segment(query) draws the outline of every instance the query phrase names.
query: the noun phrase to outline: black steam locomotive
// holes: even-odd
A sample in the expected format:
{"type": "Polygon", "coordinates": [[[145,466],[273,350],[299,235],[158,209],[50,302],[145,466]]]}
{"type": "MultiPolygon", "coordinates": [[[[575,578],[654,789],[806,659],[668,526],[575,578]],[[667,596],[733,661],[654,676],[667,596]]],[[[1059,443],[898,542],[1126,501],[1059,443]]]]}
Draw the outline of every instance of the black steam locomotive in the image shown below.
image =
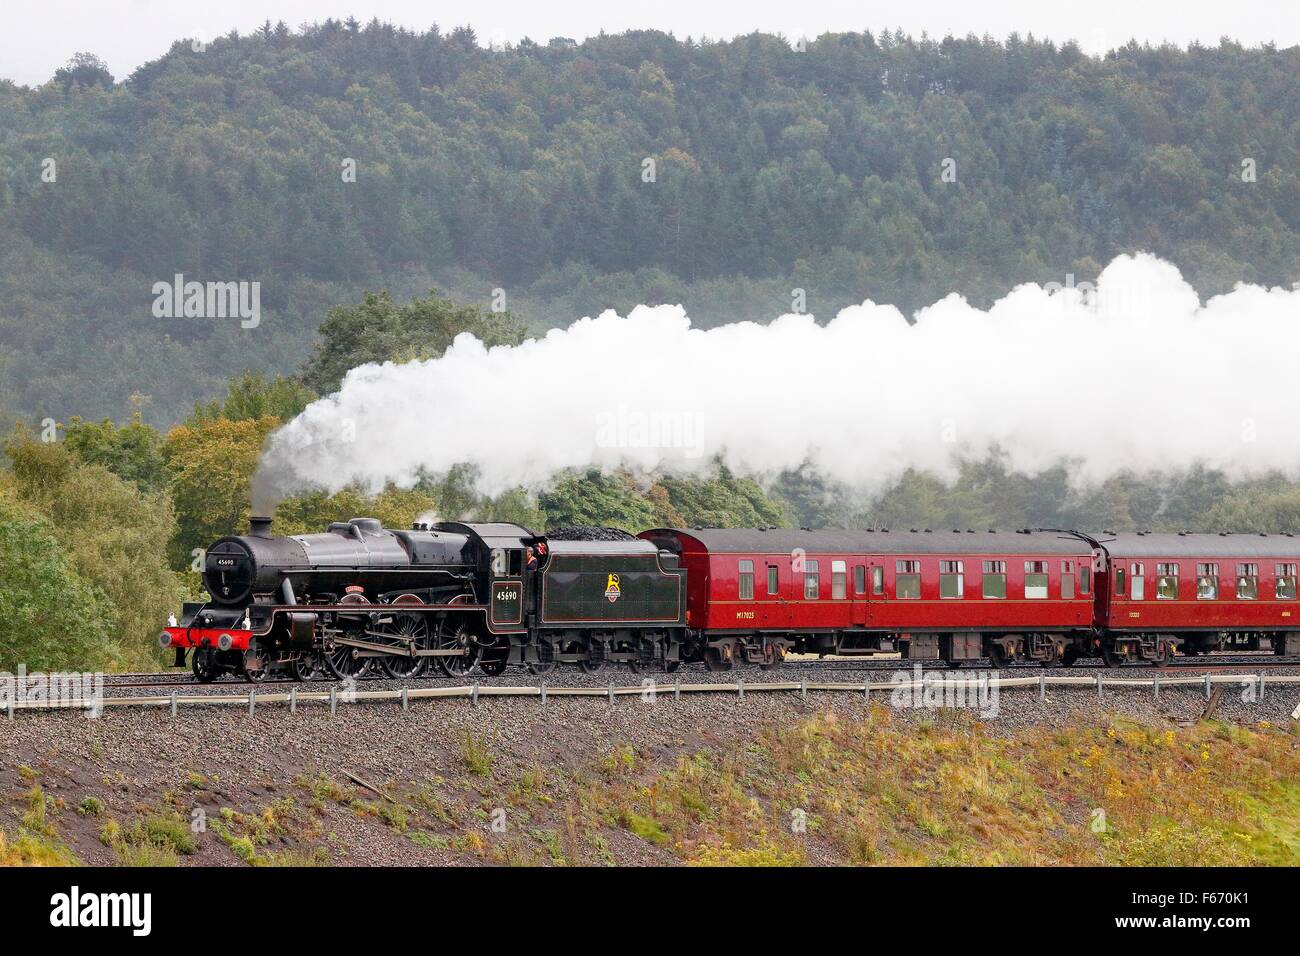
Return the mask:
{"type": "Polygon", "coordinates": [[[598,540],[540,536],[517,524],[444,522],[401,530],[386,529],[373,517],[332,523],[324,533],[283,537],[272,535],[270,518],[253,518],[249,535],[221,538],[206,552],[203,579],[210,601],[188,604],[160,635],[161,646],[175,649],[177,667],[189,662],[197,679],[207,683],[226,673],[257,681],[279,674],[306,681],[323,672],[337,679],[358,676],[374,666],[392,678],[411,678],[433,666],[449,677],[463,677],[476,666],[488,676],[501,674],[510,663],[522,663],[538,674],[566,661],[593,672],[609,661],[672,670],[688,656],[685,575],[675,555],[646,540],[603,533],[598,540]]]}

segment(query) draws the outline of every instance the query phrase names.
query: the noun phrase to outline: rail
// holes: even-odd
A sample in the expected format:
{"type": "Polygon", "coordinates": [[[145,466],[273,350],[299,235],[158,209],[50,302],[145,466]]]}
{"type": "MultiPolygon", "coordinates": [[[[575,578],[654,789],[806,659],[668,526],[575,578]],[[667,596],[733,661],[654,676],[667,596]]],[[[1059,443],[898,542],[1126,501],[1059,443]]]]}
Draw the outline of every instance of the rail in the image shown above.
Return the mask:
{"type": "Polygon", "coordinates": [[[742,699],[746,694],[793,693],[805,698],[811,693],[852,693],[869,700],[876,694],[900,690],[923,691],[966,691],[996,688],[1000,690],[1037,690],[1044,701],[1048,688],[1095,688],[1100,700],[1109,689],[1150,689],[1157,701],[1163,689],[1200,686],[1209,700],[1216,685],[1257,688],[1258,700],[1263,700],[1268,686],[1300,685],[1300,675],[1207,674],[1202,676],[1125,678],[1103,676],[943,677],[933,673],[923,679],[851,682],[776,681],[720,683],[662,683],[649,678],[637,685],[577,686],[520,685],[509,686],[477,684],[367,691],[332,687],[327,691],[305,691],[294,687],[287,692],[260,693],[255,689],[233,695],[220,693],[147,695],[65,700],[7,700],[0,704],[11,721],[19,711],[84,710],[95,712],[108,708],[165,707],[174,716],[181,706],[245,707],[251,716],[259,705],[287,705],[292,714],[301,704],[325,704],[333,714],[340,704],[388,701],[399,702],[405,711],[412,701],[468,699],[474,706],[486,698],[535,698],[544,704],[552,697],[604,698],[612,705],[621,697],[659,698],[687,694],[733,694],[742,699]]]}

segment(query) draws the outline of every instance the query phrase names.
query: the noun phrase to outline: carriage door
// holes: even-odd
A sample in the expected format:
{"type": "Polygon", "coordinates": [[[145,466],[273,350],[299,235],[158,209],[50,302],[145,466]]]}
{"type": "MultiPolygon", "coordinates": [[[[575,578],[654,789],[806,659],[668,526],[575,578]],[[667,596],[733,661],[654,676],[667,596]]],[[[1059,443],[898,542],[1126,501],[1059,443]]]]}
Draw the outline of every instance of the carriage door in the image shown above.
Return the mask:
{"type": "Polygon", "coordinates": [[[764,580],[761,585],[764,589],[764,597],[770,604],[767,626],[781,628],[790,626],[792,619],[791,608],[786,596],[788,590],[792,585],[793,577],[788,560],[783,568],[776,558],[770,557],[766,559],[764,580]]]}
{"type": "Polygon", "coordinates": [[[850,623],[856,627],[866,626],[867,621],[867,604],[869,597],[868,591],[871,578],[871,569],[864,555],[850,558],[849,581],[850,591],[849,595],[851,606],[850,623]]]}
{"type": "Polygon", "coordinates": [[[509,630],[523,627],[524,601],[523,553],[521,549],[493,549],[491,558],[490,595],[490,620],[494,630],[509,630]]]}

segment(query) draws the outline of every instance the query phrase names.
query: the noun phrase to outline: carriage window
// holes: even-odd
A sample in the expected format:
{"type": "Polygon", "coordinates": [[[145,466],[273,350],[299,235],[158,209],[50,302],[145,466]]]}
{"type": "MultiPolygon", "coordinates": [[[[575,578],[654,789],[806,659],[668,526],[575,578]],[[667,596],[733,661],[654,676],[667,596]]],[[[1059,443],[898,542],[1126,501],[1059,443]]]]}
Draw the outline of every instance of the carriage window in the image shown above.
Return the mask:
{"type": "Polygon", "coordinates": [[[832,582],[832,599],[844,599],[846,596],[847,580],[847,565],[845,561],[841,560],[833,560],[831,564],[832,582]]]}
{"type": "Polygon", "coordinates": [[[815,560],[806,560],[804,575],[804,599],[809,600],[819,599],[819,563],[815,560]]]}
{"type": "Polygon", "coordinates": [[[1236,598],[1240,600],[1256,600],[1258,596],[1258,565],[1254,563],[1237,564],[1236,598]]]}
{"type": "Polygon", "coordinates": [[[984,561],[982,565],[983,591],[983,597],[987,599],[1004,599],[1006,595],[1006,561],[984,561]]]}
{"type": "Polygon", "coordinates": [[[1219,592],[1219,565],[1215,563],[1197,563],[1197,600],[1213,600],[1218,598],[1219,592]]]}
{"type": "Polygon", "coordinates": [[[1296,571],[1297,565],[1293,563],[1284,563],[1275,565],[1275,598],[1281,600],[1296,600],[1296,571]]]}
{"type": "Polygon", "coordinates": [[[901,560],[896,562],[896,597],[900,599],[920,599],[920,562],[916,560],[901,560]]]}
{"type": "Polygon", "coordinates": [[[754,596],[754,564],[752,560],[745,559],[739,561],[738,586],[738,597],[742,600],[752,600],[754,596]]]}
{"type": "Polygon", "coordinates": [[[1083,565],[1080,569],[1080,589],[1082,594],[1086,595],[1091,592],[1091,577],[1092,571],[1091,567],[1087,565],[1083,565]]]}
{"type": "Polygon", "coordinates": [[[860,595],[865,594],[866,590],[866,566],[858,565],[854,567],[854,593],[860,595]]]}
{"type": "Polygon", "coordinates": [[[1125,593],[1125,570],[1121,567],[1116,569],[1116,580],[1115,595],[1123,597],[1125,593]]]}
{"type": "Polygon", "coordinates": [[[1075,587],[1074,566],[1072,561],[1062,561],[1061,596],[1065,599],[1072,599],[1075,595],[1075,587]]]}
{"type": "Polygon", "coordinates": [[[883,595],[884,591],[884,567],[876,566],[872,568],[872,593],[875,595],[883,595]]]}
{"type": "Polygon", "coordinates": [[[1179,592],[1179,583],[1180,565],[1176,563],[1156,563],[1157,585],[1156,596],[1158,600],[1177,600],[1179,592]]]}
{"type": "Polygon", "coordinates": [[[1046,599],[1048,595],[1049,582],[1048,561],[1025,561],[1025,598],[1030,599],[1046,599]]]}
{"type": "Polygon", "coordinates": [[[1134,600],[1144,600],[1145,565],[1142,563],[1132,563],[1130,566],[1130,597],[1134,600]]]}
{"type": "Polygon", "coordinates": [[[779,593],[779,582],[778,567],[769,565],[767,569],[767,595],[774,595],[779,593]]]}
{"type": "Polygon", "coordinates": [[[940,561],[940,597],[946,599],[961,599],[964,595],[964,570],[962,561],[940,561]]]}

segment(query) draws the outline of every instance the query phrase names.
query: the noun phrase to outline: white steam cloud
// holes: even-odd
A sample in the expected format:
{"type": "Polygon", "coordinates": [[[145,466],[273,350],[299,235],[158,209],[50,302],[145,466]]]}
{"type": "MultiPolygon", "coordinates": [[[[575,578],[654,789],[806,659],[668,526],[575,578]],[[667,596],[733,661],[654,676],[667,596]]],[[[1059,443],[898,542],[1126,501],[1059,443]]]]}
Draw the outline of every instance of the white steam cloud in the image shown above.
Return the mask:
{"type": "Polygon", "coordinates": [[[463,462],[477,466],[481,492],[539,486],[560,469],[596,466],[681,473],[705,467],[717,456],[740,474],[772,474],[808,462],[848,484],[876,485],[910,465],[947,473],[956,458],[1001,447],[1016,469],[1033,472],[1068,458],[1082,460],[1081,477],[1094,480],[1122,469],[1182,468],[1200,462],[1239,474],[1271,469],[1295,472],[1300,452],[1300,291],[1243,285],[1204,304],[1174,266],[1148,255],[1118,257],[1100,275],[1095,290],[1021,285],[984,312],[954,294],[917,313],[911,326],[896,308],[865,301],[819,326],[810,315],[787,314],[768,324],[742,323],[697,330],[679,306],[637,307],[626,318],[607,312],[515,347],[489,348],[463,334],[440,359],[364,366],[350,371],[337,394],[317,401],[270,439],[258,483],[265,495],[312,487],[336,490],[355,481],[375,491],[389,481],[404,486],[463,462]]]}

